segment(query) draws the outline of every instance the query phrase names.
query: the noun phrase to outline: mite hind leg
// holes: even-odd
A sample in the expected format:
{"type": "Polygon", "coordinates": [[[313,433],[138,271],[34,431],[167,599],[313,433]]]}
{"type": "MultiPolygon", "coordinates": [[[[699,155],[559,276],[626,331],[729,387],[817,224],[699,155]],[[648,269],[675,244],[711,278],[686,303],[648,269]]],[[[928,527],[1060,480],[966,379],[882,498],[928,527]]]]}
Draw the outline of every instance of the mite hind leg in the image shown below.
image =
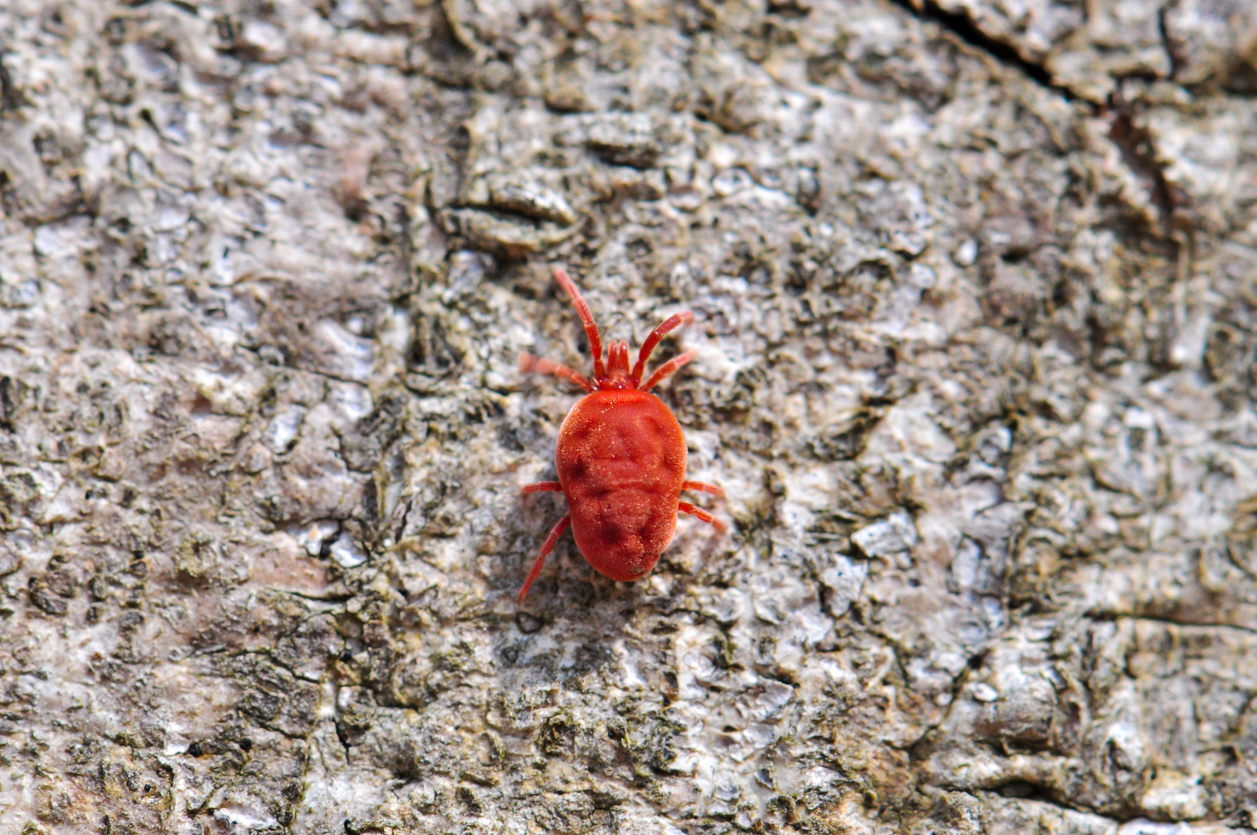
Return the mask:
{"type": "Polygon", "coordinates": [[[686,502],[680,502],[678,506],[678,510],[693,516],[713,526],[717,532],[722,534],[727,531],[727,525],[707,511],[697,507],[690,503],[686,502]]]}
{"type": "Polygon", "coordinates": [[[517,595],[517,602],[522,603],[534,582],[541,572],[546,558],[553,550],[559,538],[568,527],[571,521],[570,515],[565,515],[554,527],[545,541],[523,585],[517,595]]]}
{"type": "Polygon", "coordinates": [[[682,489],[703,492],[719,497],[724,497],[724,490],[720,486],[704,482],[685,480],[682,485],[682,489]]]}
{"type": "Polygon", "coordinates": [[[545,481],[524,485],[521,489],[522,494],[528,494],[540,492],[562,492],[562,487],[560,483],[556,481],[545,481]]]}

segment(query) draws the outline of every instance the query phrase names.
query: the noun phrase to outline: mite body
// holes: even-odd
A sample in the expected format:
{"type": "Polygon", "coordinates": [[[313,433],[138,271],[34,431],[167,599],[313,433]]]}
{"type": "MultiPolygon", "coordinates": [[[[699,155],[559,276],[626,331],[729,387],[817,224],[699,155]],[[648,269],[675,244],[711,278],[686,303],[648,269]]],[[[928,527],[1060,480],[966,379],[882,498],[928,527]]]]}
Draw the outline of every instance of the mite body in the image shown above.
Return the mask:
{"type": "Polygon", "coordinates": [[[664,335],[693,319],[689,311],[670,317],[653,330],[639,350],[636,364],[629,369],[629,343],[613,341],[608,345],[605,364],[599,332],[588,307],[564,270],[555,268],[554,277],[573,302],[589,339],[594,372],[592,381],[567,367],[521,353],[520,371],[551,374],[581,386],[588,393],[573,406],[561,428],[554,457],[559,481],[525,485],[523,492],[563,491],[570,510],[552,529],[517,597],[523,601],[562,532],[570,525],[579,550],[594,569],[611,578],[624,581],[637,580],[652,569],[675,533],[678,512],[689,513],[723,531],[724,525],[707,512],[679,499],[683,490],[695,490],[720,495],[718,486],[685,480],[687,453],[681,428],[668,406],[648,390],[692,359],[696,352],[686,352],[665,363],[643,382],[642,377],[650,354],[664,335]]]}

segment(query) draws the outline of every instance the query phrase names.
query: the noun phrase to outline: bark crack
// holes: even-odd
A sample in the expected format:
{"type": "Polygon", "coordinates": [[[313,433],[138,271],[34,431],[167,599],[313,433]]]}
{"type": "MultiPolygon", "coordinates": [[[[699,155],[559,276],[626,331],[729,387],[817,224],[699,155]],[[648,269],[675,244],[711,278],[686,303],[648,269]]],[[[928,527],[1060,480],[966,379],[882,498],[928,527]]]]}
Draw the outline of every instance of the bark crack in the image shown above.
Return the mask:
{"type": "Polygon", "coordinates": [[[1128,105],[1122,98],[1119,87],[1110,106],[1112,117],[1108,137],[1118,149],[1126,166],[1141,180],[1147,184],[1152,202],[1157,211],[1163,238],[1171,240],[1172,222],[1177,203],[1173,189],[1165,175],[1164,166],[1158,161],[1155,143],[1151,134],[1147,129],[1136,124],[1128,105]]]}
{"type": "MultiPolygon", "coordinates": [[[[1173,219],[1178,203],[1174,190],[1166,177],[1150,132],[1135,122],[1128,104],[1121,95],[1122,78],[1116,78],[1117,92],[1106,102],[1093,100],[1067,85],[1057,82],[1048,68],[1025,57],[1014,44],[986,33],[968,13],[949,11],[933,0],[890,0],[894,4],[920,19],[933,22],[974,48],[1017,71],[1037,84],[1060,95],[1070,102],[1077,101],[1089,105],[1092,115],[1110,115],[1111,121],[1108,137],[1118,149],[1125,165],[1149,188],[1151,201],[1156,209],[1160,226],[1159,238],[1177,244],[1172,235],[1173,219]]],[[[1166,8],[1158,9],[1159,31],[1171,65],[1170,79],[1174,78],[1181,63],[1176,57],[1166,29],[1166,8]]]]}
{"type": "Polygon", "coordinates": [[[969,45],[994,58],[1002,64],[1017,70],[1036,83],[1071,100],[1087,100],[1075,91],[1054,81],[1051,73],[1043,66],[1024,57],[1014,45],[987,34],[967,13],[950,11],[930,0],[890,0],[893,4],[924,20],[932,21],[953,34],[969,45]]]}

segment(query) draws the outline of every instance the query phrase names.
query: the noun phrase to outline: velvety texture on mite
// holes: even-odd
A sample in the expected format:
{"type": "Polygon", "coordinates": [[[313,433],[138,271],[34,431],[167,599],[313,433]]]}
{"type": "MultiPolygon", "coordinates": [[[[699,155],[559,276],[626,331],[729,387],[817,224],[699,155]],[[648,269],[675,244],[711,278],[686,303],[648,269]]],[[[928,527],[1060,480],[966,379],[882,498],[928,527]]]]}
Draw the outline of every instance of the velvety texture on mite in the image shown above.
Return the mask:
{"type": "Polygon", "coordinates": [[[605,362],[597,325],[574,283],[561,268],[554,268],[555,279],[572,300],[589,339],[594,371],[592,381],[571,368],[526,354],[519,355],[520,370],[558,376],[584,388],[587,394],[572,407],[561,428],[554,457],[559,481],[525,485],[523,492],[563,491],[570,510],[552,529],[517,596],[523,601],[559,537],[570,526],[580,552],[594,569],[616,580],[633,581],[649,573],[674,536],[678,512],[689,513],[723,531],[725,525],[706,511],[679,499],[684,489],[720,495],[719,486],[684,479],[688,455],[680,425],[667,405],[648,390],[694,358],[693,350],[668,360],[643,382],[644,368],[654,348],[667,333],[694,319],[689,311],[673,315],[657,326],[642,344],[636,362],[630,370],[628,342],[614,341],[608,343],[605,362]]]}

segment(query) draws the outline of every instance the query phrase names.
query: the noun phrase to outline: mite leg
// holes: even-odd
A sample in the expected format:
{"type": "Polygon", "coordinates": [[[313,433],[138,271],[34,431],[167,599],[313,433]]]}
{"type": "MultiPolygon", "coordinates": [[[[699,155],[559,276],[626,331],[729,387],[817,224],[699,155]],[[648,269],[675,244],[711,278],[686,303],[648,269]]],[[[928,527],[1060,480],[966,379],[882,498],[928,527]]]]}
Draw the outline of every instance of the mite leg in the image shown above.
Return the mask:
{"type": "Polygon", "coordinates": [[[643,343],[640,349],[638,358],[632,372],[632,376],[640,385],[646,363],[654,349],[662,338],[671,331],[694,320],[693,313],[689,311],[684,311],[670,317],[656,327],[643,343]]]}
{"type": "Polygon", "coordinates": [[[716,518],[710,513],[687,502],[680,502],[678,506],[679,511],[692,515],[704,522],[710,524],[720,533],[724,533],[727,529],[727,525],[722,521],[716,518]]]}
{"type": "Polygon", "coordinates": [[[640,388],[641,391],[647,391],[663,379],[694,359],[697,354],[696,350],[691,350],[675,357],[656,370],[640,388]]]}
{"type": "Polygon", "coordinates": [[[558,539],[571,523],[570,515],[565,515],[554,527],[542,546],[540,552],[531,569],[523,585],[517,595],[517,602],[522,603],[542,569],[546,558],[552,551],[558,539]]]}
{"type": "Polygon", "coordinates": [[[588,305],[583,299],[574,283],[561,267],[554,267],[553,274],[555,279],[571,299],[586,332],[594,365],[594,379],[601,379],[606,376],[602,355],[602,347],[597,326],[588,305]]]}
{"type": "Polygon", "coordinates": [[[538,373],[551,375],[565,379],[583,388],[589,393],[596,389],[589,380],[571,368],[521,351],[518,358],[520,373],[538,373]]]}
{"type": "Polygon", "coordinates": [[[521,493],[528,494],[542,492],[562,492],[562,485],[558,482],[551,481],[549,482],[541,482],[524,485],[521,489],[521,493]]]}
{"type": "Polygon", "coordinates": [[[720,486],[702,482],[688,480],[683,482],[682,487],[683,490],[690,490],[708,493],[720,497],[724,497],[724,491],[720,486]]]}

